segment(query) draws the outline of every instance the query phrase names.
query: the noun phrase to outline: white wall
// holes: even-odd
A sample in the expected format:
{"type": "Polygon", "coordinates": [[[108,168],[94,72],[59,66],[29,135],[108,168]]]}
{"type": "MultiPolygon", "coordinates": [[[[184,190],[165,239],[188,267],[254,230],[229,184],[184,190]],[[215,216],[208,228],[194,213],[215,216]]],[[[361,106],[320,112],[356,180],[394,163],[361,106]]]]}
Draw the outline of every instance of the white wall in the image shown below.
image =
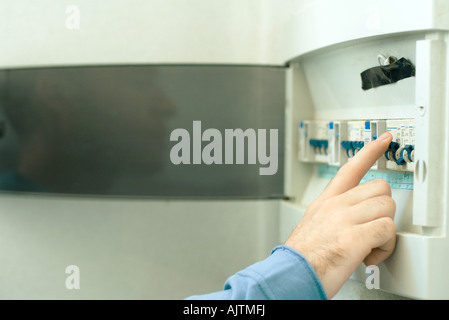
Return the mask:
{"type": "Polygon", "coordinates": [[[0,67],[14,67],[57,65],[79,65],[135,63],[234,64],[254,64],[283,65],[283,31],[286,20],[295,12],[300,2],[293,0],[188,0],[116,0],[112,1],[68,0],[2,0],[0,4],[0,67]],[[79,29],[72,29],[72,11],[65,13],[69,5],[76,5],[79,13],[79,29]]]}
{"type": "Polygon", "coordinates": [[[0,220],[0,299],[182,299],[190,295],[221,290],[226,278],[235,272],[269,255],[271,248],[277,244],[278,201],[205,201],[177,201],[68,197],[1,195],[0,220]],[[64,284],[69,275],[64,272],[68,265],[77,265],[80,269],[80,290],[68,290],[64,284]]]}

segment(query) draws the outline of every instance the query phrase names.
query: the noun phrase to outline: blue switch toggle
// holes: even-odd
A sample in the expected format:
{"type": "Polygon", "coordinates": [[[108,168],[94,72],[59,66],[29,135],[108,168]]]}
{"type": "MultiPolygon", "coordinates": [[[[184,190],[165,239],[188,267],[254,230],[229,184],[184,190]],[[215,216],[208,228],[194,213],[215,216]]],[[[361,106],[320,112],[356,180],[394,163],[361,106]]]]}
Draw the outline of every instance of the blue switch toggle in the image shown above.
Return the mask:
{"type": "Polygon", "coordinates": [[[324,140],[310,139],[309,144],[313,147],[315,152],[317,152],[317,147],[320,153],[321,153],[321,150],[324,150],[324,153],[327,154],[328,144],[328,140],[324,140]]]}
{"type": "Polygon", "coordinates": [[[389,147],[385,153],[385,156],[387,160],[393,161],[397,161],[399,159],[396,159],[396,152],[399,148],[401,146],[396,142],[391,142],[389,146],[389,147]]]}
{"type": "Polygon", "coordinates": [[[352,142],[350,141],[343,141],[342,140],[341,145],[345,150],[346,148],[346,154],[348,158],[351,157],[349,153],[349,151],[353,149],[352,146],[352,142]]]}
{"type": "Polygon", "coordinates": [[[365,130],[370,130],[370,121],[365,121],[365,130]]]}
{"type": "Polygon", "coordinates": [[[399,159],[395,160],[398,165],[404,165],[408,162],[413,162],[411,155],[413,150],[414,150],[414,146],[410,145],[407,145],[401,150],[399,159]]]}
{"type": "Polygon", "coordinates": [[[364,146],[364,142],[362,141],[343,141],[342,140],[341,145],[345,150],[346,148],[346,153],[348,157],[351,157],[350,152],[351,150],[352,152],[352,156],[355,155],[355,151],[358,150],[362,149],[364,146]]]}
{"type": "Polygon", "coordinates": [[[355,150],[359,149],[359,150],[363,148],[364,144],[364,142],[362,141],[354,141],[353,143],[352,141],[353,149],[355,150]]]}
{"type": "Polygon", "coordinates": [[[404,149],[405,150],[407,151],[407,156],[410,162],[412,162],[415,160],[412,157],[412,151],[414,150],[414,146],[412,145],[406,145],[404,149]]]}

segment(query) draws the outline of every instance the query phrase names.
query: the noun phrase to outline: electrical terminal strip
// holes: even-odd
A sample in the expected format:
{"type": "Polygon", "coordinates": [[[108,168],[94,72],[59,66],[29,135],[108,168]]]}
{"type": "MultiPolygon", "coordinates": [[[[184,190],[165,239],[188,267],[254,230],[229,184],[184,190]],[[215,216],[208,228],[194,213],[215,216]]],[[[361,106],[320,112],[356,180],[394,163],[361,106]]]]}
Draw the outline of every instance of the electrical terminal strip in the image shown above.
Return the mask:
{"type": "Polygon", "coordinates": [[[345,121],[341,120],[329,121],[319,121],[309,120],[301,121],[299,125],[299,142],[298,159],[302,162],[323,163],[335,166],[341,166],[357,154],[365,145],[374,140],[386,131],[390,132],[393,136],[393,140],[385,154],[385,156],[381,158],[373,165],[372,169],[377,170],[388,170],[413,172],[414,168],[414,119],[387,120],[377,119],[375,120],[363,120],[345,121]]]}

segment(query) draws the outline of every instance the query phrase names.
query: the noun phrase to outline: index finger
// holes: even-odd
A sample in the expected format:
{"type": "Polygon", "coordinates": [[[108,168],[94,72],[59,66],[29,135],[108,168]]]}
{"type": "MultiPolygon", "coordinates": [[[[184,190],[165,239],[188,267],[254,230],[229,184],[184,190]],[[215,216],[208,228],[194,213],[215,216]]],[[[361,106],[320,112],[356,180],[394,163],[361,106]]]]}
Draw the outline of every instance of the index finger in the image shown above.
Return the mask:
{"type": "Polygon", "coordinates": [[[386,132],[379,137],[378,139],[371,142],[365,146],[349,161],[343,166],[342,166],[321,195],[320,199],[324,200],[343,193],[357,186],[368,171],[374,164],[386,151],[392,139],[392,135],[390,133],[386,132]]]}

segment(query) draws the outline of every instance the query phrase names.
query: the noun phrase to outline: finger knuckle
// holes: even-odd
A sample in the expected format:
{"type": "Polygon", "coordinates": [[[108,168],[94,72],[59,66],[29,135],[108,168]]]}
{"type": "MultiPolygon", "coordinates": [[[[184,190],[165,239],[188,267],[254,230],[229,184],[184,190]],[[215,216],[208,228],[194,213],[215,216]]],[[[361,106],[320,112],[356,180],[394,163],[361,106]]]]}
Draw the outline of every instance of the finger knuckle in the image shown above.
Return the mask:
{"type": "Polygon", "coordinates": [[[395,208],[395,203],[391,196],[383,195],[385,196],[379,196],[369,199],[371,200],[367,202],[367,205],[373,208],[373,210],[377,210],[376,209],[380,212],[392,211],[390,210],[394,208],[395,208]]]}
{"type": "Polygon", "coordinates": [[[391,194],[391,190],[390,186],[388,182],[382,179],[376,179],[371,183],[374,183],[376,187],[383,191],[386,194],[391,194]]]}
{"type": "Polygon", "coordinates": [[[396,234],[396,226],[393,220],[394,219],[388,218],[390,217],[386,217],[379,220],[379,226],[384,234],[387,234],[391,236],[395,234],[396,234]]]}
{"type": "Polygon", "coordinates": [[[386,203],[389,209],[394,213],[396,210],[396,203],[394,199],[390,196],[389,196],[387,197],[386,198],[386,203]]]}
{"type": "Polygon", "coordinates": [[[388,212],[392,211],[394,212],[396,208],[396,203],[394,199],[390,196],[386,195],[378,197],[377,198],[377,202],[378,206],[384,210],[388,211],[388,212]]]}

